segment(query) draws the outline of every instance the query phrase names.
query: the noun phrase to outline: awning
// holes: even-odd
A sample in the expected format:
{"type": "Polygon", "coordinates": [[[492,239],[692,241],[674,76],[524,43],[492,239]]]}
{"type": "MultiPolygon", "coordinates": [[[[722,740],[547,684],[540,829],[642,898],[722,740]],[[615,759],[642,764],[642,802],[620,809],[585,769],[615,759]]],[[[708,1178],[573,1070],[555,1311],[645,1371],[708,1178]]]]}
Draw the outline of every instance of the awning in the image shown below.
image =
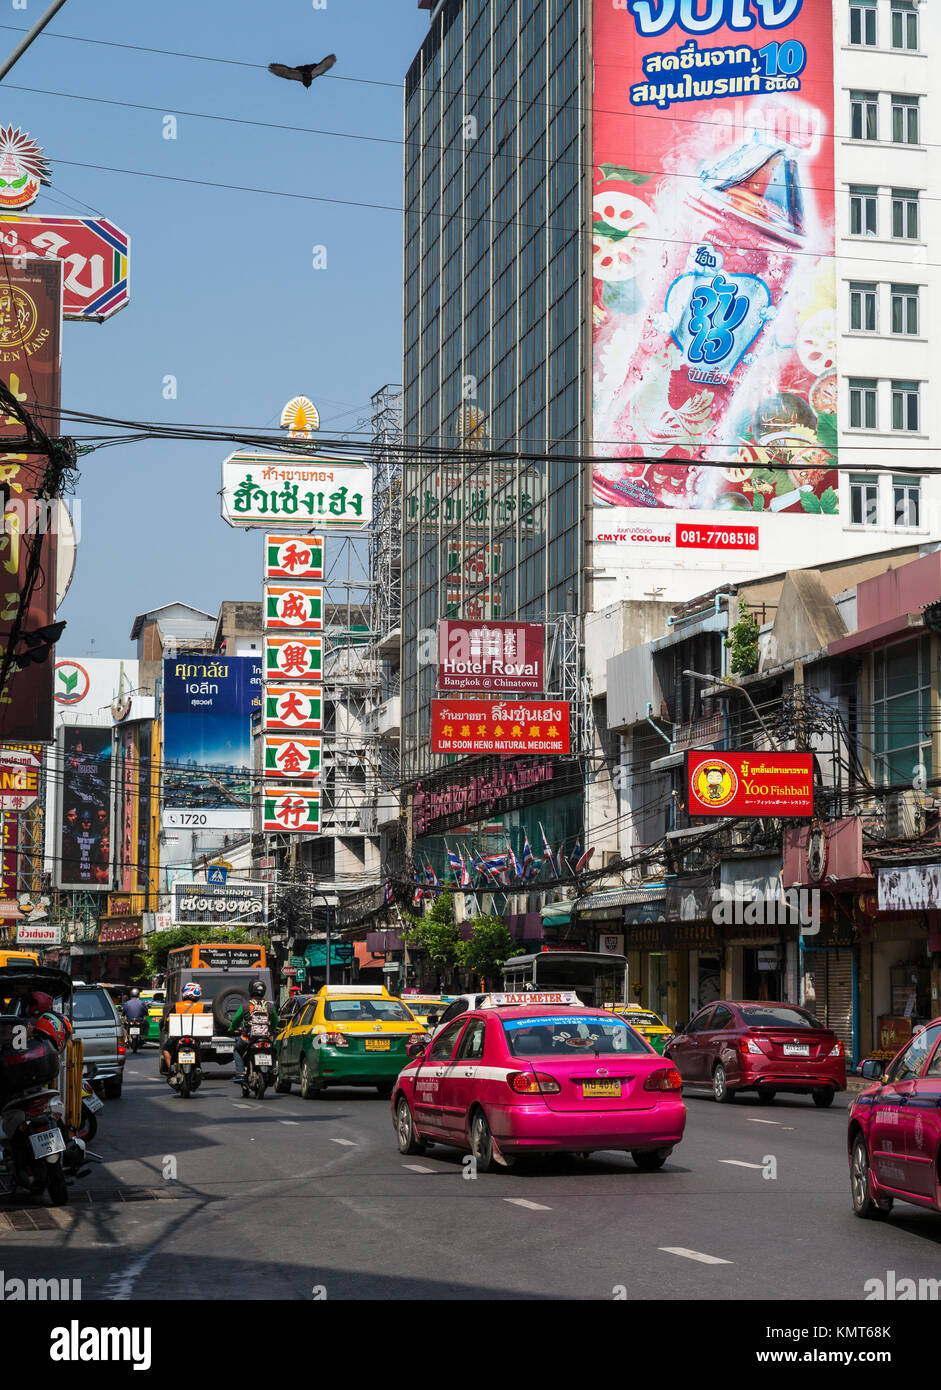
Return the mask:
{"type": "Polygon", "coordinates": [[[599,891],[580,899],[578,903],[578,911],[591,911],[611,907],[617,907],[654,901],[662,899],[665,893],[665,883],[658,883],[637,885],[611,890],[599,891]]]}
{"type": "Polygon", "coordinates": [[[549,922],[564,923],[570,921],[574,904],[572,900],[557,902],[545,905],[540,911],[540,915],[544,923],[549,922]]]}

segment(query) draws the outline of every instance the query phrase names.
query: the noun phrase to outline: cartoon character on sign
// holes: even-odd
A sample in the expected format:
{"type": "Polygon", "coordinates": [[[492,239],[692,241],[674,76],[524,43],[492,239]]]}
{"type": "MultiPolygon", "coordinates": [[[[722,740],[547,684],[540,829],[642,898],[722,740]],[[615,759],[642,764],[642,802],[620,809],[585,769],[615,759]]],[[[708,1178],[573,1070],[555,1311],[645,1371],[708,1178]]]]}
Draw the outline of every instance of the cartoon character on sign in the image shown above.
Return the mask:
{"type": "Polygon", "coordinates": [[[48,184],[49,165],[40,148],[29,136],[11,125],[0,129],[0,209],[23,209],[36,200],[41,184],[48,184]]]}
{"type": "Polygon", "coordinates": [[[734,770],[725,760],[716,759],[701,763],[693,775],[692,784],[693,791],[700,802],[715,808],[720,808],[733,799],[738,789],[738,779],[734,770]]]}

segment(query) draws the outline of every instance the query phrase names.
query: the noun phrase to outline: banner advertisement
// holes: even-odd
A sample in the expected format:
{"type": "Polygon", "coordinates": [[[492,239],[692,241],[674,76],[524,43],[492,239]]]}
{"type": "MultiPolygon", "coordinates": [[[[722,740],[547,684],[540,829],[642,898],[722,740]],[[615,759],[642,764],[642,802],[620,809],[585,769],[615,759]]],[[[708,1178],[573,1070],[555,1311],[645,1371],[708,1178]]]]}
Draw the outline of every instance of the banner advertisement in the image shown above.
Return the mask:
{"type": "Polygon", "coordinates": [[[763,753],[717,752],[707,751],[687,751],[686,759],[688,811],[690,816],[742,816],[809,817],[813,815],[813,755],[808,753],[763,753]]]}
{"type": "Polygon", "coordinates": [[[878,911],[917,912],[936,911],[941,905],[941,864],[922,864],[878,869],[878,911]]]}
{"type": "Polygon", "coordinates": [[[151,786],[154,771],[152,759],[153,737],[153,726],[149,723],[141,723],[138,727],[137,829],[136,870],[136,887],[145,894],[148,902],[155,887],[150,881],[150,852],[153,827],[151,812],[151,786]]]}
{"type": "MultiPolygon", "coordinates": [[[[0,363],[3,378],[9,389],[51,437],[59,432],[60,356],[63,263],[56,261],[24,261],[19,264],[7,259],[0,285],[0,363]]],[[[5,497],[0,553],[0,651],[6,650],[19,605],[18,596],[25,591],[29,556],[38,547],[41,574],[27,606],[22,628],[33,631],[51,624],[55,617],[56,585],[41,578],[55,574],[57,501],[36,498],[48,465],[45,455],[16,453],[1,456],[5,497]]],[[[52,742],[53,736],[53,664],[51,659],[10,669],[0,700],[0,741],[52,742]]],[[[0,414],[0,437],[23,438],[24,425],[13,415],[0,414]]]]}
{"type": "Polygon", "coordinates": [[[279,535],[269,534],[265,538],[264,580],[283,579],[304,582],[322,580],[324,576],[324,540],[322,536],[308,535],[279,535]]]}
{"type": "Polygon", "coordinates": [[[190,824],[211,828],[251,828],[252,765],[251,712],[261,707],[261,665],[255,657],[216,657],[197,660],[164,659],[164,731],[163,822],[165,826],[190,824]],[[179,813],[196,813],[200,819],[187,822],[179,813]]]}
{"type": "Polygon", "coordinates": [[[506,621],[483,623],[467,621],[444,620],[438,626],[438,687],[445,690],[470,689],[493,691],[542,691],[545,686],[544,663],[545,631],[541,624],[506,621]]]}
{"type": "Polygon", "coordinates": [[[99,727],[63,727],[58,731],[60,776],[57,819],[56,886],[65,889],[108,890],[111,886],[112,798],[112,729],[99,727]]]}
{"type": "Polygon", "coordinates": [[[42,745],[35,745],[31,748],[0,746],[0,811],[21,811],[33,806],[38,801],[44,749],[42,745]]]}
{"type": "Polygon", "coordinates": [[[241,924],[265,928],[268,920],[268,888],[265,884],[248,881],[229,880],[223,887],[215,884],[176,881],[172,887],[171,912],[173,925],[196,925],[223,926],[241,924]]]}
{"type": "Polygon", "coordinates": [[[605,535],[637,518],[635,508],[720,509],[744,514],[835,515],[838,509],[834,169],[833,18],[831,0],[660,0],[594,1],[594,159],[593,216],[595,524],[605,535]]]}
{"type": "Polygon", "coordinates": [[[23,922],[17,925],[16,940],[18,946],[53,946],[61,944],[61,927],[57,925],[52,925],[47,922],[23,922]]]}
{"type": "Polygon", "coordinates": [[[522,703],[449,700],[431,700],[431,749],[437,753],[569,753],[569,704],[563,701],[522,703]]]}
{"type": "Polygon", "coordinates": [[[333,531],[359,531],[368,527],[372,520],[372,466],[367,462],[331,459],[318,455],[302,457],[275,452],[268,453],[245,449],[232,453],[222,465],[222,518],[234,527],[270,527],[279,523],[306,524],[333,531]]]}
{"type": "Polygon", "coordinates": [[[119,832],[116,844],[115,883],[120,892],[130,893],[135,886],[137,837],[136,819],[138,807],[139,770],[137,765],[136,746],[136,730],[132,725],[117,732],[116,746],[119,762],[117,784],[120,790],[120,798],[117,817],[119,832]]]}
{"type": "Polygon", "coordinates": [[[15,215],[4,211],[0,221],[0,241],[6,258],[35,256],[52,258],[63,262],[66,270],[63,288],[63,319],[102,322],[125,306],[129,298],[129,237],[107,219],[45,214],[15,215]]]}

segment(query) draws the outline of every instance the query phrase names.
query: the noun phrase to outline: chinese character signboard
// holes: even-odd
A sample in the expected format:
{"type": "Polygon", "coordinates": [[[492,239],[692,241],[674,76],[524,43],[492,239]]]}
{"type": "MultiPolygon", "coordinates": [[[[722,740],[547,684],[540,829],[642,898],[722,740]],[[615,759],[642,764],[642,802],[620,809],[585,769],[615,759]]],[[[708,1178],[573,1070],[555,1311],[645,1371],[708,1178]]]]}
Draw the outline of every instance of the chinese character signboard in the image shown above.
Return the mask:
{"type": "Polygon", "coordinates": [[[264,594],[264,628],[275,630],[320,630],[323,625],[323,588],[305,585],[286,586],[266,584],[264,594]]]}
{"type": "Polygon", "coordinates": [[[112,731],[110,727],[63,727],[58,732],[59,793],[58,797],[55,881],[59,888],[108,890],[111,884],[112,790],[112,731]]]}
{"type": "Polygon", "coordinates": [[[301,832],[315,834],[320,833],[320,790],[286,789],[278,786],[265,784],[263,798],[262,830],[268,832],[301,832]]]}
{"type": "Polygon", "coordinates": [[[42,766],[42,746],[38,745],[32,750],[0,747],[0,811],[23,811],[36,803],[39,795],[39,779],[42,766]]]}
{"type": "Polygon", "coordinates": [[[545,683],[543,666],[545,638],[542,624],[510,622],[477,622],[446,620],[439,624],[439,660],[438,683],[440,689],[472,689],[492,691],[543,691],[545,683]]]}
{"type": "Polygon", "coordinates": [[[569,750],[569,704],[563,701],[519,703],[432,699],[431,729],[432,751],[438,753],[506,753],[513,754],[546,753],[568,754],[569,750]]]}
{"type": "MultiPolygon", "coordinates": [[[[0,288],[0,374],[12,393],[51,436],[58,433],[62,283],[63,263],[54,261],[28,261],[24,269],[7,260],[0,288]]],[[[45,455],[14,453],[0,455],[0,466],[6,493],[0,549],[0,652],[6,648],[25,585],[30,552],[39,549],[40,574],[55,574],[57,529],[49,520],[56,503],[36,499],[48,465],[45,455]]],[[[0,741],[51,742],[53,735],[53,666],[51,660],[11,669],[0,702],[0,741]]],[[[21,626],[32,631],[52,623],[55,615],[55,583],[36,583],[21,626]]],[[[1,415],[0,437],[23,438],[24,426],[14,415],[1,415]]]]}
{"type": "Polygon", "coordinates": [[[813,755],[805,753],[756,753],[689,751],[686,756],[688,808],[690,816],[735,816],[808,817],[813,815],[813,755]]]}
{"type": "Polygon", "coordinates": [[[169,827],[250,828],[252,775],[251,715],[262,704],[262,674],[259,662],[253,657],[207,657],[164,661],[164,728],[163,825],[169,827]]]}
{"type": "Polygon", "coordinates": [[[265,636],[265,672],[267,680],[280,678],[292,681],[304,681],[319,682],[322,676],[322,638],[300,634],[289,637],[279,637],[265,636]]]}
{"type": "Polygon", "coordinates": [[[266,581],[281,579],[302,583],[324,579],[324,540],[322,536],[306,535],[278,535],[270,534],[265,537],[265,552],[264,577],[266,581]]]}
{"type": "Polygon", "coordinates": [[[264,769],[266,776],[279,776],[287,778],[309,779],[319,777],[321,764],[321,738],[270,735],[266,733],[264,739],[264,769]]]}
{"type": "Polygon", "coordinates": [[[266,731],[282,730],[287,732],[316,731],[322,729],[322,713],[323,693],[319,687],[306,688],[267,684],[264,693],[264,727],[266,731]]]}
{"type": "Polygon", "coordinates": [[[125,306],[129,299],[129,237],[106,218],[42,215],[12,215],[0,210],[0,243],[6,258],[30,256],[62,261],[64,269],[63,292],[63,317],[68,320],[103,321],[125,306]]]}
{"type": "Polygon", "coordinates": [[[597,525],[606,536],[636,518],[636,508],[720,509],[741,514],[833,515],[838,511],[834,170],[833,12],[830,0],[665,0],[593,1],[594,129],[593,241],[595,441],[594,492],[597,525]]]}
{"type": "Polygon", "coordinates": [[[296,455],[241,450],[233,454],[223,463],[222,516],[233,527],[275,526],[286,523],[309,525],[333,531],[358,531],[369,527],[372,519],[372,468],[367,462],[329,459],[319,455],[300,458],[296,455]]]}

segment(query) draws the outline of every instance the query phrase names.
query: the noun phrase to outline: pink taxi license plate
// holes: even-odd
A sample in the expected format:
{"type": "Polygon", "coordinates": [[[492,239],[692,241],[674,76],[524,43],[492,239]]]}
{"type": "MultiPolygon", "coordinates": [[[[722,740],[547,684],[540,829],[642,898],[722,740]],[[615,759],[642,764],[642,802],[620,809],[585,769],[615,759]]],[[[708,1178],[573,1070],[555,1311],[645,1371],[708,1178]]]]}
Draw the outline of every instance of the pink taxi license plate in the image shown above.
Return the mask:
{"type": "Polygon", "coordinates": [[[600,1097],[621,1097],[621,1082],[617,1080],[600,1080],[596,1081],[581,1082],[583,1098],[600,1097]]]}

